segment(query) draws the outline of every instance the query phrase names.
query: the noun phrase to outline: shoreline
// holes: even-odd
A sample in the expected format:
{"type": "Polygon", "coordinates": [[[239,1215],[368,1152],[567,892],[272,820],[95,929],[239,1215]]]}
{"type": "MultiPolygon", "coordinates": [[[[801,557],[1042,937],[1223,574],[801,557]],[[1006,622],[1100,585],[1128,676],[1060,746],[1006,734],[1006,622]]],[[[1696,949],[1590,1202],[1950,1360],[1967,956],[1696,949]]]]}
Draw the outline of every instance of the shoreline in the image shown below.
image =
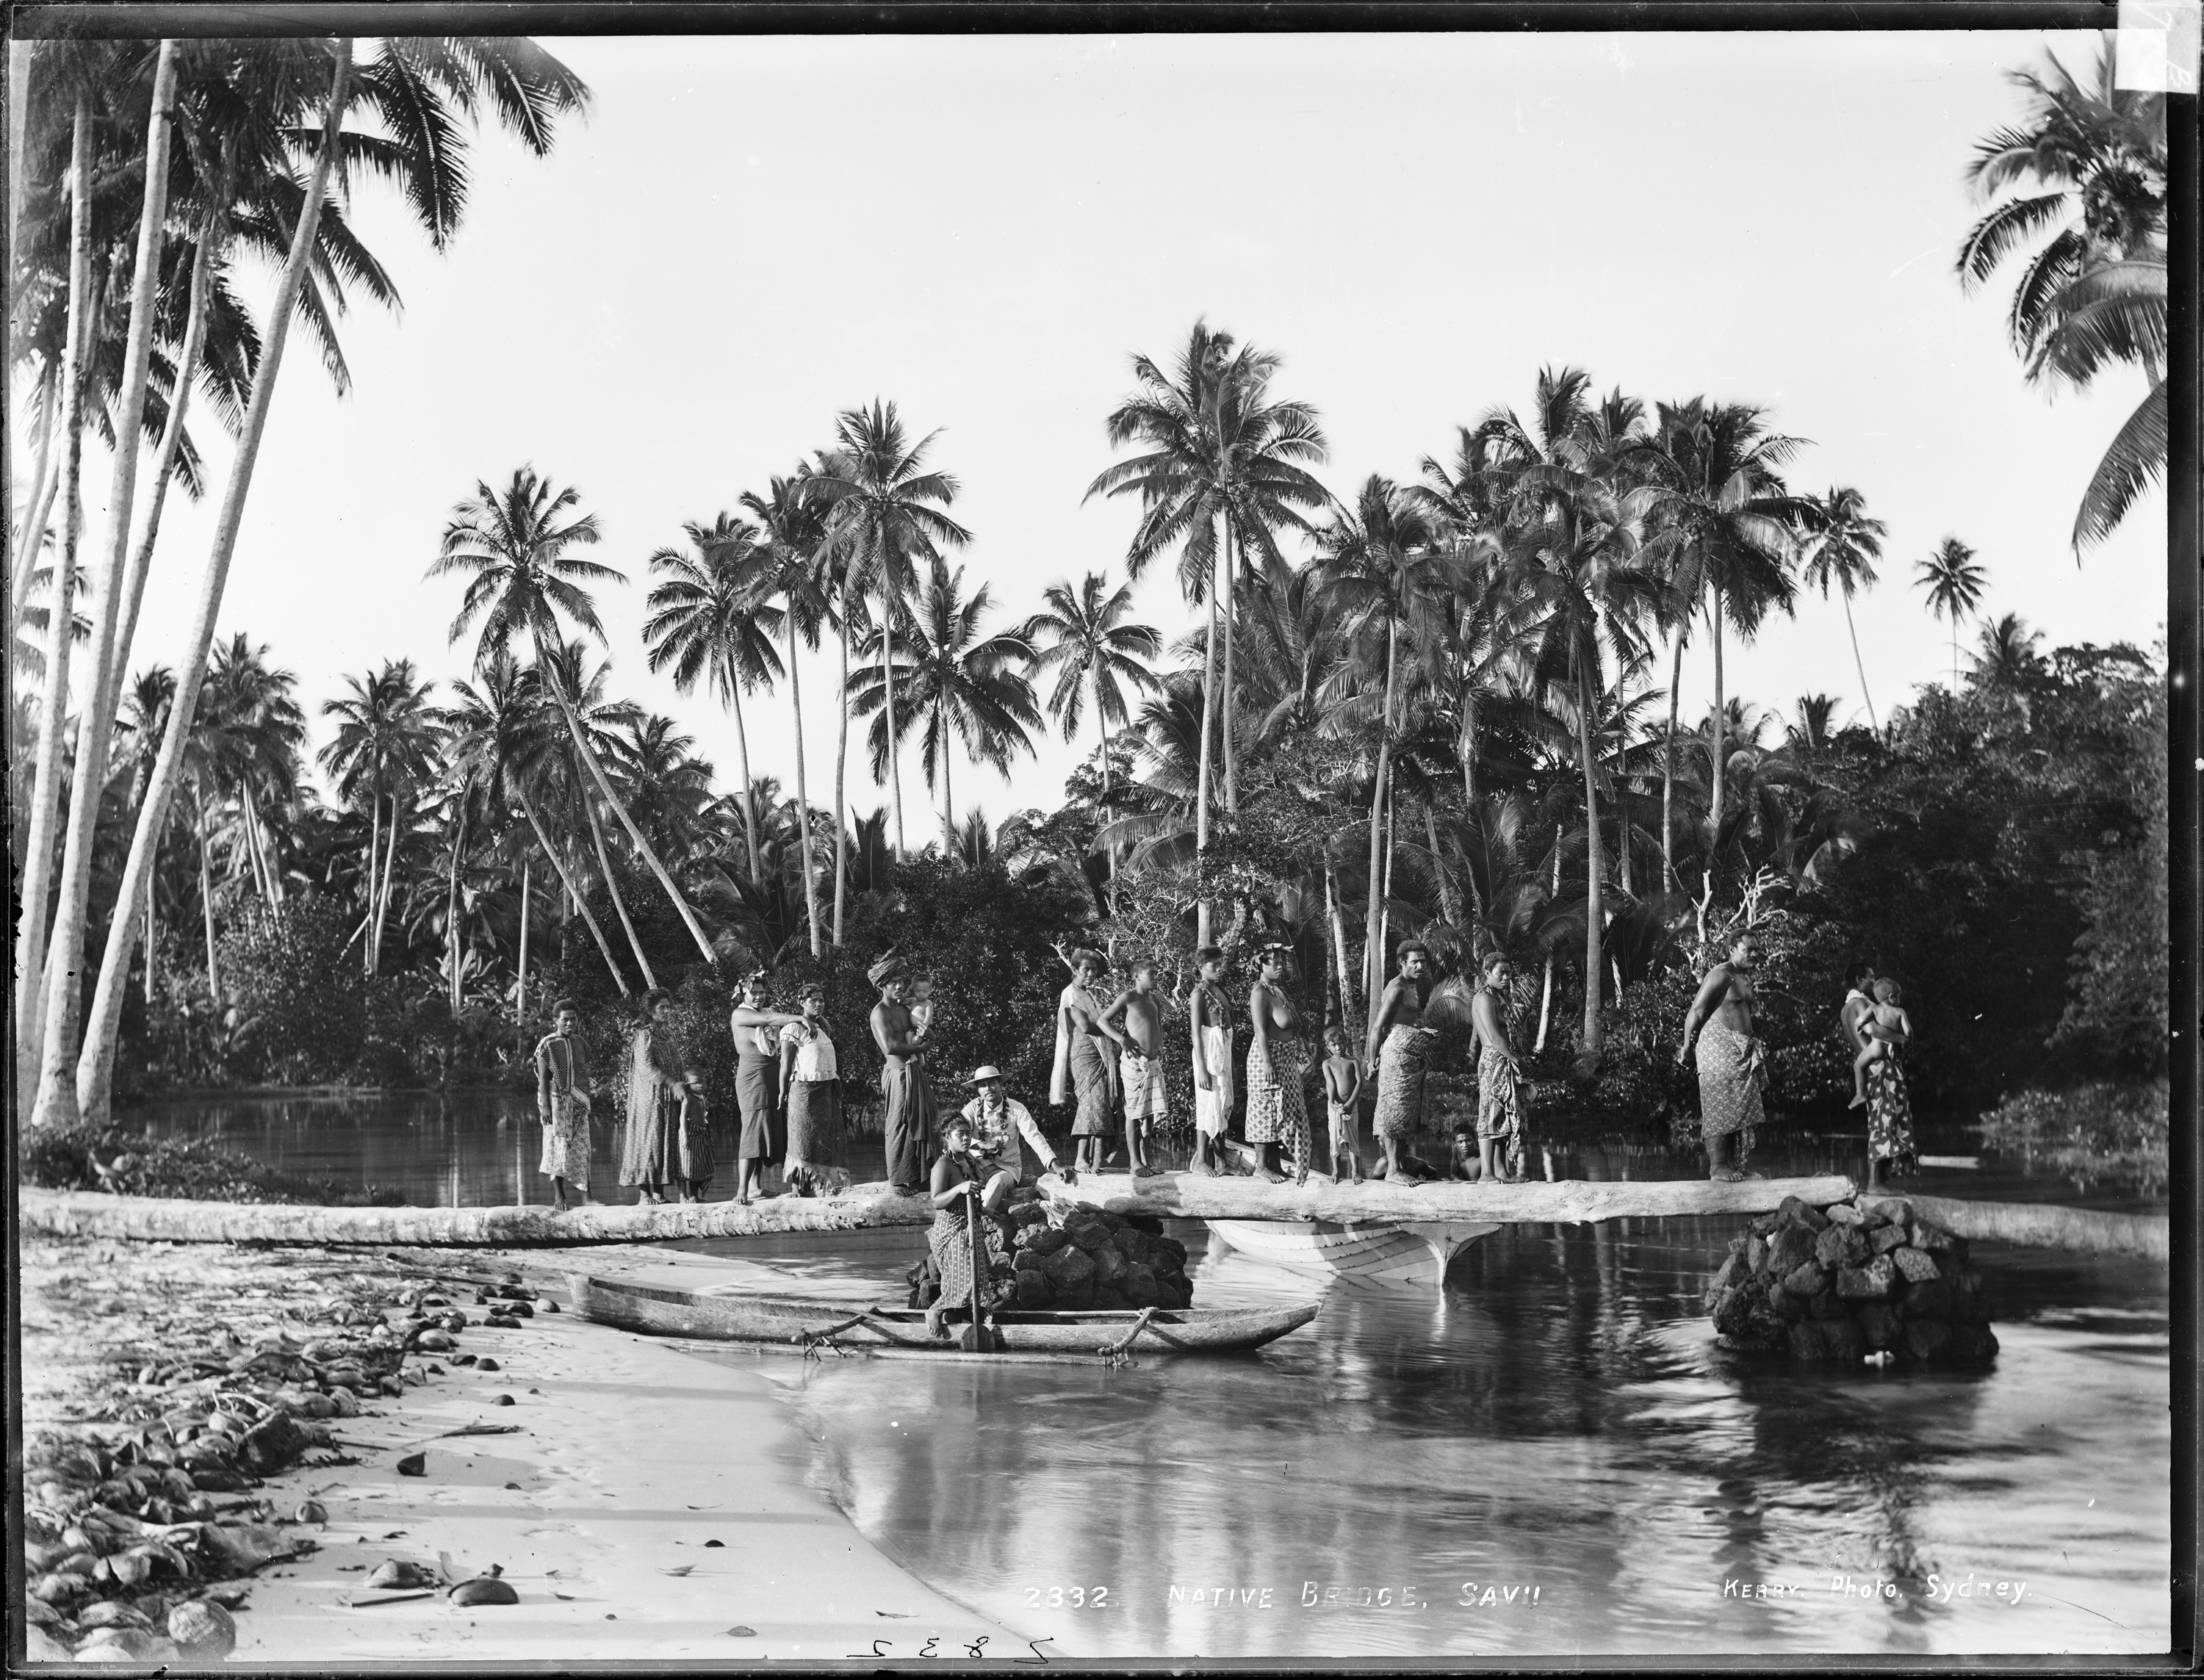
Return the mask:
{"type": "MultiPolygon", "coordinates": [[[[791,1411],[766,1377],[663,1343],[548,1311],[509,1330],[483,1328],[483,1309],[449,1288],[445,1295],[468,1318],[457,1352],[498,1361],[494,1373],[454,1365],[450,1351],[409,1354],[403,1394],[371,1399],[357,1415],[328,1420],[343,1464],[295,1464],[255,1492],[285,1516],[316,1500],[327,1521],[281,1525],[286,1541],[313,1541],[305,1556],[265,1565],[250,1580],[231,1664],[324,1665],[341,1661],[561,1661],[585,1638],[590,1659],[809,1660],[868,1659],[875,1639],[934,1639],[956,1654],[982,1636],[998,1651],[1022,1648],[1011,1631],[927,1587],[866,1540],[832,1497],[803,1480],[804,1452],[791,1411]],[[365,1588],[368,1574],[388,1559],[410,1561],[457,1582],[500,1568],[519,1602],[461,1608],[441,1593],[416,1599],[365,1588]],[[401,1476],[398,1462],[418,1452],[423,1474],[401,1476]]],[[[79,1420],[127,1385],[110,1350],[62,1345],[82,1323],[54,1311],[61,1275],[86,1266],[124,1301],[151,1293],[217,1315],[227,1303],[206,1298],[242,1282],[280,1283],[273,1257],[228,1252],[222,1276],[197,1263],[208,1251],[39,1239],[24,1249],[26,1435],[79,1420]]],[[[411,1280],[395,1268],[379,1269],[394,1293],[411,1280]]]]}

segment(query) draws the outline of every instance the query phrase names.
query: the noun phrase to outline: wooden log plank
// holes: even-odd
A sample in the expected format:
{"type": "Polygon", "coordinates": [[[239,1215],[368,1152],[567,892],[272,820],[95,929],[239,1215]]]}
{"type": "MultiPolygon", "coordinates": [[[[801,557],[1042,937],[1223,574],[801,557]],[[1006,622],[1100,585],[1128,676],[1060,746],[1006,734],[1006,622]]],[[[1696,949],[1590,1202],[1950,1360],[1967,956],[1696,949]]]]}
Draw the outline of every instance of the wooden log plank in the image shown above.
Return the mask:
{"type": "Polygon", "coordinates": [[[615,1206],[587,1205],[561,1214],[542,1206],[490,1208],[340,1207],[310,1204],[205,1202],[25,1188],[21,1192],[21,1227],[42,1234],[151,1240],[409,1247],[536,1247],[757,1235],[932,1223],[931,1197],[896,1195],[885,1183],[855,1186],[841,1196],[816,1198],[779,1197],[744,1206],[732,1202],[615,1206]]]}
{"type": "Polygon", "coordinates": [[[1885,1193],[1910,1203],[1919,1216],[1968,1239],[1988,1239],[2080,1252],[2127,1254],[2161,1261],[2170,1260],[2170,1222],[2167,1216],[2117,1213],[2055,1204],[1976,1201],[1893,1192],[1885,1193]]]}
{"type": "Polygon", "coordinates": [[[1379,1180],[1343,1185],[1312,1178],[1306,1186],[1271,1186],[1249,1177],[1168,1174],[1138,1180],[1122,1174],[1084,1175],[1070,1186],[1052,1174],[1039,1182],[1052,1200],[1080,1203],[1123,1215],[1205,1219],[1303,1220],[1395,1226],[1445,1222],[1506,1223],[1582,1222],[1629,1217],[1751,1215],[1772,1211],[1788,1196],[1821,1208],[1851,1197],[1857,1186],[1842,1174],[1719,1182],[1705,1180],[1526,1182],[1514,1185],[1442,1181],[1408,1186],[1379,1180]]]}

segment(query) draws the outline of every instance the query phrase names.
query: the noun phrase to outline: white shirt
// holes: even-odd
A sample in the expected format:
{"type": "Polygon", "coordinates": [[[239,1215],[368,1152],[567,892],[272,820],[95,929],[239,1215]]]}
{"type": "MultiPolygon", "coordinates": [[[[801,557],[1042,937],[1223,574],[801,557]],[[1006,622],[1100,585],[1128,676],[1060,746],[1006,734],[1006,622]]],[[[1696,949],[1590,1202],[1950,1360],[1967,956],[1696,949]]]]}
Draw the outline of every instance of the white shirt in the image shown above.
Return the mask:
{"type": "Polygon", "coordinates": [[[974,1128],[974,1151],[995,1156],[1000,1166],[1022,1176],[1022,1162],[1017,1154],[1016,1139],[1022,1135],[1049,1171],[1057,1167],[1056,1153],[1023,1103],[1006,1097],[1001,1109],[991,1116],[986,1110],[984,1097],[975,1097],[965,1104],[961,1112],[974,1128]]]}
{"type": "Polygon", "coordinates": [[[791,1071],[792,1080],[807,1082],[821,1082],[838,1078],[835,1049],[832,1040],[823,1027],[815,1027],[802,1020],[784,1026],[779,1035],[782,1044],[796,1046],[791,1071]]]}

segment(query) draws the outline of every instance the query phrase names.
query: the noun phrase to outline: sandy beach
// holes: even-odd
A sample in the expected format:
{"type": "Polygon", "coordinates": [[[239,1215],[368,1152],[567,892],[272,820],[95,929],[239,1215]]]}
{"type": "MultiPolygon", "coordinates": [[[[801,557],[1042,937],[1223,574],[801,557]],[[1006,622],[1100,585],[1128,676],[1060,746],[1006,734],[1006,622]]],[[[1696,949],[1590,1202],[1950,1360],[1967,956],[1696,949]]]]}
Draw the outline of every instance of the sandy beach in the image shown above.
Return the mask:
{"type": "MultiPolygon", "coordinates": [[[[514,1329],[488,1329],[453,1289],[470,1321],[459,1351],[499,1362],[489,1373],[430,1356],[444,1370],[331,1425],[339,1450],[358,1464],[292,1470],[259,1491],[286,1512],[311,1496],[328,1511],[311,1554],[262,1568],[238,1620],[234,1664],[319,1665],[380,1661],[737,1660],[870,1657],[876,1639],[944,1655],[1022,1652],[1022,1641],[921,1585],[888,1560],[797,1470],[791,1423],[763,1378],[649,1340],[545,1313],[514,1329]],[[519,1595],[517,1605],[459,1608],[441,1593],[409,1599],[364,1587],[372,1570],[394,1558],[464,1579],[499,1568],[519,1595]],[[401,1476],[398,1462],[418,1452],[425,1474],[401,1476]],[[512,1433],[458,1435],[470,1427],[509,1429],[512,1433]]],[[[66,1418],[62,1373],[86,1370],[82,1314],[54,1310],[68,1293],[40,1290],[65,1269],[125,1304],[107,1320],[119,1332],[129,1318],[133,1258],[166,1270],[163,1293],[174,1302],[176,1269],[204,1269],[208,1310],[256,1270],[298,1263],[238,1251],[40,1243],[25,1262],[25,1355],[32,1428],[66,1418]],[[74,1353],[58,1345],[64,1322],[80,1339],[74,1353]]]]}

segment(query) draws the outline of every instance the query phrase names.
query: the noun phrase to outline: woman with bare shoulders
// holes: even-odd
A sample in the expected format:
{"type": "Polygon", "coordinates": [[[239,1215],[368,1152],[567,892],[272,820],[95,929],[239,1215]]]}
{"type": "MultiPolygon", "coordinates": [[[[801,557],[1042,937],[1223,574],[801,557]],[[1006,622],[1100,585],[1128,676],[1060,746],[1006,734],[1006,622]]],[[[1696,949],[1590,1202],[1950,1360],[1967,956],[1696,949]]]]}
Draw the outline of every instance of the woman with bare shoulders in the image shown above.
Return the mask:
{"type": "Polygon", "coordinates": [[[1301,1079],[1307,1056],[1303,1044],[1300,1013],[1285,989],[1291,964],[1290,947],[1275,942],[1261,949],[1258,977],[1249,993],[1249,1015],[1253,1034],[1247,1061],[1245,1139],[1259,1150],[1258,1175],[1271,1184],[1284,1182],[1279,1165],[1281,1144],[1291,1148],[1299,1183],[1306,1183],[1309,1168],[1309,1132],[1301,1079]]]}

